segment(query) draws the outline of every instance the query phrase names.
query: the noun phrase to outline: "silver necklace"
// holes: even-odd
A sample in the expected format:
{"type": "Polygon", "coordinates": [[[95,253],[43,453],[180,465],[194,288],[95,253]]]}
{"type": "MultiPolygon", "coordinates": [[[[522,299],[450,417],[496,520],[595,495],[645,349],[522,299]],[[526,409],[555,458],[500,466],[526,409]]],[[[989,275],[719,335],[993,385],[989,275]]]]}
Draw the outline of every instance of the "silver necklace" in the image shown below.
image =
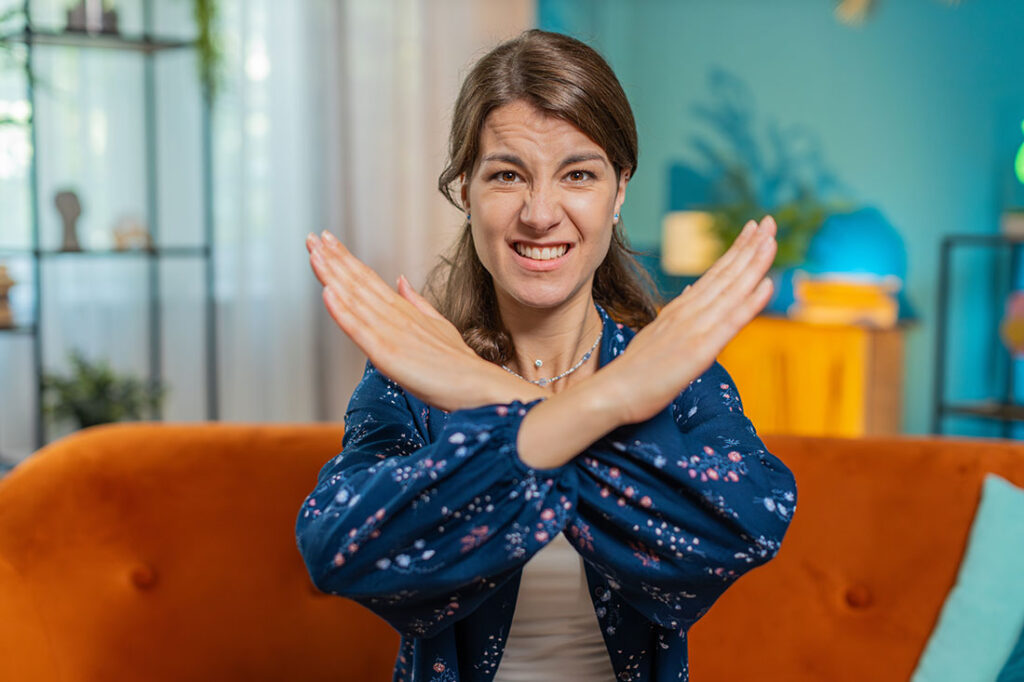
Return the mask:
{"type": "MultiPolygon", "coordinates": [[[[529,380],[517,373],[506,365],[502,365],[502,368],[517,377],[536,385],[543,386],[554,382],[569,375],[583,365],[591,356],[594,351],[597,347],[603,335],[603,324],[601,331],[592,346],[574,366],[562,373],[550,379],[529,380]]],[[[543,365],[543,361],[536,360],[535,365],[538,369],[543,365]]]]}

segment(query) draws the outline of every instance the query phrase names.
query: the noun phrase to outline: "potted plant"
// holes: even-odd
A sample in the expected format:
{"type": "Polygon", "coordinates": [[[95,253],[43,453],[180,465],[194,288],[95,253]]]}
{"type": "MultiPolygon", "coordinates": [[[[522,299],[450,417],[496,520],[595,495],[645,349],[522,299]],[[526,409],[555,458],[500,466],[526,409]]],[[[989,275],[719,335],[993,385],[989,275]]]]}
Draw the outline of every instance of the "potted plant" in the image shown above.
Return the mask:
{"type": "Polygon", "coordinates": [[[150,385],[132,376],[115,374],[106,360],[91,364],[78,350],[71,352],[72,373],[67,378],[46,373],[43,378],[44,412],[54,421],[71,419],[81,428],[118,421],[142,419],[147,412],[151,414],[161,407],[167,388],[160,384],[150,385]]]}
{"type": "Polygon", "coordinates": [[[770,275],[777,285],[768,309],[777,312],[784,311],[792,299],[792,277],[794,270],[804,262],[810,242],[830,215],[851,210],[850,202],[832,198],[845,192],[842,185],[823,163],[818,142],[815,136],[800,126],[783,127],[773,122],[757,130],[752,112],[756,110],[749,88],[737,76],[716,69],[709,75],[713,102],[695,107],[696,115],[708,124],[714,134],[694,136],[692,144],[701,162],[695,166],[707,189],[706,204],[700,208],[712,215],[710,229],[723,252],[732,244],[747,221],[772,214],[778,226],[776,237],[778,247],[770,275]]]}

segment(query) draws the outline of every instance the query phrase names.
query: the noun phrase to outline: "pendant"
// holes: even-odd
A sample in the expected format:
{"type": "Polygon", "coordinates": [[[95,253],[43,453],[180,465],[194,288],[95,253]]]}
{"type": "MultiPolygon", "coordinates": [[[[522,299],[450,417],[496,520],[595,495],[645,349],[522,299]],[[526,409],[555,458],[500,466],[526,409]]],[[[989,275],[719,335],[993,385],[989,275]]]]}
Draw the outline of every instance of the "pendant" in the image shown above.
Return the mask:
{"type": "Polygon", "coordinates": [[[536,362],[534,363],[536,368],[541,368],[543,364],[543,361],[539,359],[534,361],[536,362]]]}

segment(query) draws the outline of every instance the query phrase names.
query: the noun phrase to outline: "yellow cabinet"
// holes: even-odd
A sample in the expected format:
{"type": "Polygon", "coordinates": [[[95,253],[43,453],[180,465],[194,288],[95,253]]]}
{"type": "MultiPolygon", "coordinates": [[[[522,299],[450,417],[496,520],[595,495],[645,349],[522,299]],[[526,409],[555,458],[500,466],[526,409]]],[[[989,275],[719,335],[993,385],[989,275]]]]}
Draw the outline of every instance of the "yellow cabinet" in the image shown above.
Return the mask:
{"type": "Polygon", "coordinates": [[[899,434],[902,428],[902,407],[904,328],[878,329],[856,325],[824,325],[795,321],[784,317],[758,316],[728,344],[718,358],[737,384],[745,412],[760,433],[778,433],[856,437],[871,434],[899,434]]]}

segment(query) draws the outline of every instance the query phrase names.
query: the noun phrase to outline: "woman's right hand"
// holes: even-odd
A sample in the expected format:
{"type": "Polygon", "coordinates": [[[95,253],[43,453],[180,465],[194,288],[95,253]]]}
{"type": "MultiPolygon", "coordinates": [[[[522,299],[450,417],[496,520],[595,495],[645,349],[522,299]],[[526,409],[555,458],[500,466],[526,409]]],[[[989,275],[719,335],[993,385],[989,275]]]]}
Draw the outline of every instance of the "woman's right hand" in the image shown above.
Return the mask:
{"type": "Polygon", "coordinates": [[[597,373],[617,403],[617,419],[620,424],[639,423],[649,419],[662,410],[685,388],[708,369],[728,342],[763,309],[770,299],[773,286],[766,274],[774,259],[777,247],[775,239],[777,225],[770,215],[760,222],[750,221],[729,249],[709,270],[662,309],[656,319],[637,333],[621,356],[597,373]]]}

